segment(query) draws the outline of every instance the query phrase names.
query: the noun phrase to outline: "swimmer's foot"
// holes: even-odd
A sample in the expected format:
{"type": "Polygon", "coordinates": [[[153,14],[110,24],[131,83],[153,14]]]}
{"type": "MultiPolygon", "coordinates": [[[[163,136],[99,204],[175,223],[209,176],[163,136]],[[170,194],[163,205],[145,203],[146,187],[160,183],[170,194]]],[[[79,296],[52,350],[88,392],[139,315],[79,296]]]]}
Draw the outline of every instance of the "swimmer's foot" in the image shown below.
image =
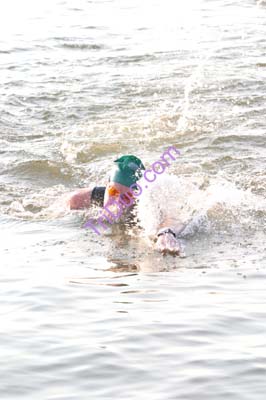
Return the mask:
{"type": "Polygon", "coordinates": [[[180,243],[176,237],[174,232],[170,229],[166,229],[158,232],[156,246],[157,250],[159,250],[163,255],[168,254],[170,254],[178,256],[184,256],[184,253],[182,247],[180,243]]]}

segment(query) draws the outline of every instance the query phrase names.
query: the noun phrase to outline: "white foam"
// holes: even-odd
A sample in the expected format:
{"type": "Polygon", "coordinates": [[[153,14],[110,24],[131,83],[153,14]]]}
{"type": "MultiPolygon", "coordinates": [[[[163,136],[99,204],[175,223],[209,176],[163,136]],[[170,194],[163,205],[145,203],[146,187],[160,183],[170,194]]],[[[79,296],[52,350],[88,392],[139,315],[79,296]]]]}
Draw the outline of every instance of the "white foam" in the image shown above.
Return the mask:
{"type": "MultiPolygon", "coordinates": [[[[211,229],[218,230],[231,230],[236,228],[247,227],[252,223],[256,225],[251,213],[259,211],[265,213],[266,207],[266,201],[248,190],[238,189],[235,184],[217,176],[216,180],[210,181],[206,188],[201,188],[200,182],[195,183],[195,179],[175,176],[166,174],[157,177],[155,182],[150,184],[149,189],[143,189],[143,194],[139,197],[138,212],[140,224],[147,236],[154,236],[162,224],[173,226],[180,226],[181,223],[187,225],[181,236],[189,236],[199,232],[210,232],[211,229]]],[[[143,179],[140,183],[144,188],[146,183],[143,179]]]]}

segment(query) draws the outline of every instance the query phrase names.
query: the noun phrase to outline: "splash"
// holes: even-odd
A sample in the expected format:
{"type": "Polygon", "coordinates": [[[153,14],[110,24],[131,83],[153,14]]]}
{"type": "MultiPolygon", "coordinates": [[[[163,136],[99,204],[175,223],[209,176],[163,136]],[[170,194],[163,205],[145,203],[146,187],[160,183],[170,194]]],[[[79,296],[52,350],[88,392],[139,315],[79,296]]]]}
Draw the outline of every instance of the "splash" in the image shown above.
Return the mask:
{"type": "Polygon", "coordinates": [[[211,181],[206,184],[203,177],[197,181],[193,178],[178,177],[173,175],[165,175],[159,178],[156,183],[145,192],[141,198],[138,205],[138,214],[140,225],[144,230],[146,236],[154,236],[158,230],[162,225],[179,226],[185,223],[185,228],[182,233],[182,237],[194,236],[195,234],[224,233],[235,233],[244,230],[258,229],[258,218],[261,226],[261,217],[266,218],[266,200],[252,193],[248,190],[238,189],[233,183],[221,178],[211,181]]]}

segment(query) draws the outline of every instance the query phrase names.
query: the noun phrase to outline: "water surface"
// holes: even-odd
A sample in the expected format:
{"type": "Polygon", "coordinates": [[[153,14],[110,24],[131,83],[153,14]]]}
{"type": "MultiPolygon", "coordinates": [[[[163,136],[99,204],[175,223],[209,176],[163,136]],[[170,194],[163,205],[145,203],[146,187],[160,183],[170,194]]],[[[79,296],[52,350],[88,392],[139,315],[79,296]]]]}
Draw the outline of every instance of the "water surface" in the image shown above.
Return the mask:
{"type": "MultiPolygon", "coordinates": [[[[2,323],[0,333],[1,344],[0,383],[1,399],[138,399],[225,399],[264,399],[266,387],[265,320],[265,236],[266,230],[265,173],[266,9],[263,1],[206,0],[178,2],[172,0],[80,1],[61,0],[40,2],[11,0],[0,5],[0,134],[1,306],[2,323]],[[195,229],[185,240],[188,257],[182,259],[158,255],[142,235],[129,230],[99,237],[81,228],[89,212],[70,212],[66,206],[66,194],[76,188],[105,183],[113,160],[123,153],[135,153],[149,166],[171,145],[180,149],[181,157],[168,169],[180,193],[179,204],[194,221],[195,229]]],[[[146,213],[142,211],[142,224],[147,227],[155,214],[148,208],[146,213]]],[[[166,178],[160,199],[163,207],[168,182],[166,178]]]]}

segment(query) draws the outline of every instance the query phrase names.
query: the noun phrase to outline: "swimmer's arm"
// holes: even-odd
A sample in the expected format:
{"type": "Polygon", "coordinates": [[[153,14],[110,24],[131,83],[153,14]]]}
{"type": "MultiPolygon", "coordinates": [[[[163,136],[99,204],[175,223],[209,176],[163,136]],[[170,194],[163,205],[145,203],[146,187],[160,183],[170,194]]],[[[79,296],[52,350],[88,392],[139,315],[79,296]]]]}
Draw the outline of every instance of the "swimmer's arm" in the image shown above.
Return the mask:
{"type": "Polygon", "coordinates": [[[159,225],[157,233],[163,229],[167,229],[168,228],[172,230],[175,234],[177,236],[182,232],[185,227],[185,224],[179,221],[178,221],[174,218],[167,218],[159,225]]]}
{"type": "Polygon", "coordinates": [[[184,249],[179,240],[178,239],[178,234],[184,229],[185,225],[181,223],[174,222],[173,220],[165,220],[160,226],[157,232],[156,239],[156,248],[163,254],[169,253],[174,255],[185,256],[184,249]]]}
{"type": "Polygon", "coordinates": [[[73,193],[71,193],[67,201],[68,207],[69,205],[70,210],[75,210],[86,209],[90,207],[91,203],[91,198],[92,190],[94,189],[88,188],[84,188],[78,190],[73,193]]]}

